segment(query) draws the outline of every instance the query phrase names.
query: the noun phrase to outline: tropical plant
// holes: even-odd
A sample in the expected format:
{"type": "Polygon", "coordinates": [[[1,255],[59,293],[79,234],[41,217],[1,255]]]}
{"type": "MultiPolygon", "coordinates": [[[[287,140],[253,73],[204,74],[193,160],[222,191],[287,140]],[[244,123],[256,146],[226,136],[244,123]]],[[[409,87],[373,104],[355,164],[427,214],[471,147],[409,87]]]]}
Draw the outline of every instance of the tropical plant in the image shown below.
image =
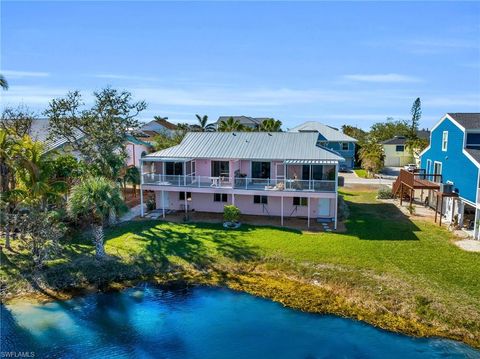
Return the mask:
{"type": "Polygon", "coordinates": [[[383,166],[384,161],[384,157],[385,157],[382,145],[378,143],[373,141],[368,142],[363,144],[363,145],[359,152],[359,157],[361,161],[361,167],[365,169],[368,173],[370,175],[378,173],[383,166]]]}
{"type": "Polygon", "coordinates": [[[164,133],[160,133],[156,135],[153,139],[154,147],[155,150],[158,151],[177,145],[182,141],[187,131],[179,130],[177,130],[171,135],[164,133]]]}
{"type": "Polygon", "coordinates": [[[224,215],[223,215],[225,223],[226,222],[238,222],[239,218],[241,213],[239,208],[234,205],[225,205],[224,208],[224,215]]]}
{"type": "Polygon", "coordinates": [[[125,196],[126,190],[127,184],[128,184],[132,185],[133,189],[134,196],[136,196],[136,189],[139,184],[140,184],[140,180],[141,178],[139,169],[135,166],[131,165],[133,166],[125,167],[122,171],[122,176],[119,178],[122,184],[123,190],[125,196]]]}
{"type": "Polygon", "coordinates": [[[7,81],[4,76],[0,74],[0,87],[4,90],[8,90],[8,88],[9,86],[7,81]]]}
{"type": "Polygon", "coordinates": [[[21,105],[15,108],[9,107],[5,108],[1,115],[0,122],[0,127],[15,136],[19,138],[24,136],[30,133],[31,128],[33,122],[36,118],[35,114],[29,110],[27,106],[21,105]]]}
{"type": "Polygon", "coordinates": [[[234,119],[233,117],[229,117],[227,120],[223,120],[219,123],[218,127],[218,131],[223,132],[245,131],[245,127],[240,123],[238,119],[234,119]]]}
{"type": "Polygon", "coordinates": [[[394,197],[394,195],[391,188],[387,187],[383,187],[379,189],[377,193],[377,198],[380,199],[393,199],[394,197]]]}
{"type": "Polygon", "coordinates": [[[104,224],[110,219],[115,218],[123,212],[126,208],[119,189],[111,180],[103,177],[88,177],[72,188],[67,207],[68,212],[71,217],[78,220],[85,220],[91,225],[94,243],[96,251],[96,257],[100,259],[105,257],[104,240],[104,224]]]}
{"type": "Polygon", "coordinates": [[[264,132],[278,132],[282,131],[281,126],[282,126],[282,122],[280,120],[276,120],[272,118],[270,118],[262,121],[258,129],[259,131],[264,132]]]}
{"type": "Polygon", "coordinates": [[[208,124],[208,117],[207,115],[201,116],[197,114],[195,115],[196,117],[198,122],[199,123],[194,125],[190,126],[191,130],[198,132],[212,132],[216,131],[215,125],[212,123],[208,124]]]}

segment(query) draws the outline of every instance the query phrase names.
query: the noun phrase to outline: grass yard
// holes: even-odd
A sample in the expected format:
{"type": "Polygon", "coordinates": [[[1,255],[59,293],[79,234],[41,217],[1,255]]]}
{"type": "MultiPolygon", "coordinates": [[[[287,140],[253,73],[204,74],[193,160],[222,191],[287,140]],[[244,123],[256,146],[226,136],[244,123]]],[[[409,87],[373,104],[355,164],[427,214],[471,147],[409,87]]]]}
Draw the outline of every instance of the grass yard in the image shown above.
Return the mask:
{"type": "Polygon", "coordinates": [[[355,174],[359,177],[362,178],[369,178],[367,174],[367,171],[363,169],[357,168],[358,169],[354,169],[355,174]]]}
{"type": "Polygon", "coordinates": [[[316,312],[327,312],[359,318],[382,327],[419,335],[441,335],[465,341],[478,347],[480,340],[480,254],[464,252],[452,244],[453,236],[445,230],[431,223],[411,220],[400,212],[394,205],[377,201],[374,192],[350,192],[344,194],[350,210],[346,233],[303,233],[296,230],[268,227],[243,226],[238,230],[225,230],[221,225],[200,223],[182,224],[154,221],[131,222],[108,231],[106,238],[106,251],[112,258],[100,264],[92,258],[93,247],[86,238],[77,238],[68,243],[62,257],[49,263],[47,268],[40,273],[31,273],[27,266],[28,258],[21,254],[2,254],[3,294],[13,296],[30,286],[48,293],[49,289],[58,290],[142,279],[189,277],[194,281],[224,285],[274,299],[290,306],[316,312]]]}

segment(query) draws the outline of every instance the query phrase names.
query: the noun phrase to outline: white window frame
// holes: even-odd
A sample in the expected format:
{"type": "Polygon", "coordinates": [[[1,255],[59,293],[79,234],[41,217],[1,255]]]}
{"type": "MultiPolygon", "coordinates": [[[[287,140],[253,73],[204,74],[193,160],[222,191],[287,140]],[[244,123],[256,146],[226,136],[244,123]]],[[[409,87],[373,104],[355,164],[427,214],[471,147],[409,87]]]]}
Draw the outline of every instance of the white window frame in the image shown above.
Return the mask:
{"type": "Polygon", "coordinates": [[[427,159],[426,164],[426,172],[427,176],[429,174],[431,174],[432,168],[432,161],[431,159],[427,159]]]}
{"type": "Polygon", "coordinates": [[[448,131],[443,131],[442,136],[442,151],[445,152],[447,151],[448,145],[448,131]]]}

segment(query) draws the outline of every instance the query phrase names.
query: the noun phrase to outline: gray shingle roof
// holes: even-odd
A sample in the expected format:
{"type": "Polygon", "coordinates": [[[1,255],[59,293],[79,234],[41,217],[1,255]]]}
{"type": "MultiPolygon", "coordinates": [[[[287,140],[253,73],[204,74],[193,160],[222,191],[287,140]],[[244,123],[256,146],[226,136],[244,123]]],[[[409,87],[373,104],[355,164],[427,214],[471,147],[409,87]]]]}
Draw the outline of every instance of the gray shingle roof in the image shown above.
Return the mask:
{"type": "Polygon", "coordinates": [[[474,158],[476,162],[480,164],[480,149],[474,149],[466,148],[465,150],[474,158]]]}
{"type": "Polygon", "coordinates": [[[449,113],[447,114],[451,117],[466,129],[480,129],[480,113],[449,113]]]}
{"type": "Polygon", "coordinates": [[[342,157],[332,151],[317,145],[318,133],[300,133],[278,132],[273,133],[259,132],[192,132],[187,134],[179,145],[147,155],[145,159],[162,157],[163,158],[204,158],[227,159],[284,160],[291,159],[337,161],[345,161],[342,157]]]}
{"type": "Polygon", "coordinates": [[[351,142],[357,142],[357,140],[349,136],[334,128],[315,121],[308,121],[295,127],[289,130],[289,132],[315,132],[319,134],[319,138],[320,140],[336,142],[336,141],[351,142]]]}
{"type": "Polygon", "coordinates": [[[388,145],[404,145],[406,142],[406,137],[402,136],[395,136],[394,138],[381,142],[381,144],[388,145]]]}

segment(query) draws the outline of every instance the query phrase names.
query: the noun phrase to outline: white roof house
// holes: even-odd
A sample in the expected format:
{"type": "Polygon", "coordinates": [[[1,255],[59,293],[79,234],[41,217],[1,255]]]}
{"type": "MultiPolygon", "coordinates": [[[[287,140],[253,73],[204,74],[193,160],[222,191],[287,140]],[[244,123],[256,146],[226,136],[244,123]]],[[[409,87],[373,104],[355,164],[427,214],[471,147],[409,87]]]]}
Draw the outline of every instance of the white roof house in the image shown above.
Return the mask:
{"type": "Polygon", "coordinates": [[[334,128],[316,121],[308,121],[289,130],[289,132],[314,132],[319,134],[319,140],[331,142],[357,142],[357,140],[349,136],[334,128]]]}

